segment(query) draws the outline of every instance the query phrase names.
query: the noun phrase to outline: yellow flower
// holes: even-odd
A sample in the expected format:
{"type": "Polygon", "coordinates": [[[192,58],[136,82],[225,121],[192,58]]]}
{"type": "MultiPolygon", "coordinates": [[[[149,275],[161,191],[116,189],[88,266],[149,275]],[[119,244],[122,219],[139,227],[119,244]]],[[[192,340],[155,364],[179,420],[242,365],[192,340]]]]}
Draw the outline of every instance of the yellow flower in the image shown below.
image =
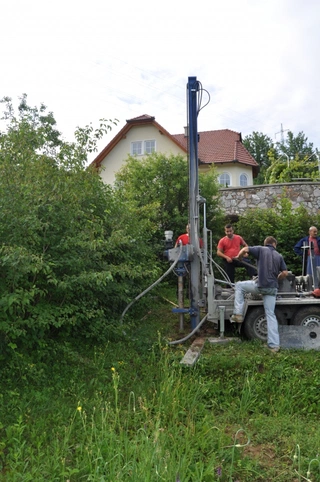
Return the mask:
{"type": "Polygon", "coordinates": [[[113,367],[112,366],[111,371],[115,372],[115,368],[113,367]]]}
{"type": "Polygon", "coordinates": [[[83,407],[79,406],[77,407],[77,411],[81,412],[82,408],[83,407]]]}

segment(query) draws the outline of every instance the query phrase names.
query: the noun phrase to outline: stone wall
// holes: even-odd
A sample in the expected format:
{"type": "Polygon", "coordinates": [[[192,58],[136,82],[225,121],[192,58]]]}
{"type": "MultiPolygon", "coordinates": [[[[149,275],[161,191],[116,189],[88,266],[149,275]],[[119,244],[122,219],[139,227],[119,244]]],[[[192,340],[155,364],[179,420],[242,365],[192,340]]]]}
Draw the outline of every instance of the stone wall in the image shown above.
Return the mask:
{"type": "Polygon", "coordinates": [[[226,214],[232,216],[239,216],[249,209],[261,208],[266,209],[273,207],[276,199],[278,199],[284,195],[291,200],[293,208],[296,208],[302,204],[306,207],[309,213],[314,214],[318,214],[320,209],[320,182],[299,182],[295,183],[288,183],[274,184],[232,188],[223,188],[219,190],[221,202],[221,207],[226,214]]]}

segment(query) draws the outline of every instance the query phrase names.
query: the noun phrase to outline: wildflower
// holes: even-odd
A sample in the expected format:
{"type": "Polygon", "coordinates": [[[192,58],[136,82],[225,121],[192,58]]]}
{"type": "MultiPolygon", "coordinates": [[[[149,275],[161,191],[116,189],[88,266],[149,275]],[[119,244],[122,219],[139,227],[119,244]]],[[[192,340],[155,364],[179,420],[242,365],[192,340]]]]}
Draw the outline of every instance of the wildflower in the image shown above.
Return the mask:
{"type": "Polygon", "coordinates": [[[220,467],[218,467],[216,471],[218,477],[221,477],[222,475],[222,468],[220,467]]]}
{"type": "Polygon", "coordinates": [[[111,371],[114,372],[115,372],[115,368],[113,367],[111,367],[111,371]]]}
{"type": "Polygon", "coordinates": [[[82,407],[80,406],[78,406],[77,409],[77,411],[81,412],[82,411],[82,407]]]}

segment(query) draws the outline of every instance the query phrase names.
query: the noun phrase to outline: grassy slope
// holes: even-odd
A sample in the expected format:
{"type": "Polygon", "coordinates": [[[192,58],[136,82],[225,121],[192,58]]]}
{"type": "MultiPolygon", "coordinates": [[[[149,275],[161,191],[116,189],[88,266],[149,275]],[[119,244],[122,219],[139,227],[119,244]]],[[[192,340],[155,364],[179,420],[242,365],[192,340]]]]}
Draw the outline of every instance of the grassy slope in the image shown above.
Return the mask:
{"type": "MultiPolygon", "coordinates": [[[[133,328],[128,328],[122,338],[105,346],[93,346],[89,343],[60,342],[52,344],[44,359],[36,361],[36,355],[16,355],[15,366],[4,367],[1,373],[0,418],[1,437],[0,446],[0,480],[13,481],[81,481],[193,481],[301,481],[310,471],[309,480],[320,480],[318,456],[320,446],[319,406],[320,373],[319,352],[285,351],[271,356],[260,343],[244,341],[225,345],[206,345],[196,366],[187,368],[179,363],[192,340],[180,345],[168,346],[164,340],[181,338],[177,316],[172,314],[170,303],[158,304],[158,298],[149,298],[148,307],[133,328]]],[[[201,333],[212,335],[212,326],[206,326],[201,333]]]]}

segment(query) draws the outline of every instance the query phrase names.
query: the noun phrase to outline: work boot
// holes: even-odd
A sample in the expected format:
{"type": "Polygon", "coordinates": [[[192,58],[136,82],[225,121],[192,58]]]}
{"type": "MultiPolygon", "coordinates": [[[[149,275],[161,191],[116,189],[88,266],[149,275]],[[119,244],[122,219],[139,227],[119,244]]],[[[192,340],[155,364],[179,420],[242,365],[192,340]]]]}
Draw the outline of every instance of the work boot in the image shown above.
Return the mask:
{"type": "Polygon", "coordinates": [[[274,353],[278,353],[280,351],[280,347],[275,347],[271,348],[273,347],[268,347],[269,351],[269,352],[274,353]]]}
{"type": "Polygon", "coordinates": [[[242,315],[234,314],[230,317],[230,321],[233,323],[242,323],[243,321],[243,317],[242,315]]]}

